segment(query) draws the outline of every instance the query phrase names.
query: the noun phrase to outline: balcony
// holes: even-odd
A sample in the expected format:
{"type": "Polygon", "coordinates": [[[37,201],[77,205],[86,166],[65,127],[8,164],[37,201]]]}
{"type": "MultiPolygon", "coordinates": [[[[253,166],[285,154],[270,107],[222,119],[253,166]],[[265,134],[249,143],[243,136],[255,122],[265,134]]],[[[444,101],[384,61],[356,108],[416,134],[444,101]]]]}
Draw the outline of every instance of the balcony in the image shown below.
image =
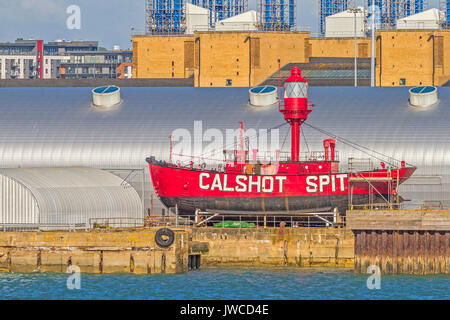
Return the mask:
{"type": "MultiPolygon", "coordinates": [[[[305,111],[304,109],[294,110],[290,109],[286,109],[284,104],[284,100],[282,99],[280,99],[279,102],[279,111],[282,112],[287,112],[292,113],[300,111],[305,111]]],[[[306,111],[312,112],[311,111],[313,110],[314,104],[310,101],[309,100],[307,106],[306,111]]]]}

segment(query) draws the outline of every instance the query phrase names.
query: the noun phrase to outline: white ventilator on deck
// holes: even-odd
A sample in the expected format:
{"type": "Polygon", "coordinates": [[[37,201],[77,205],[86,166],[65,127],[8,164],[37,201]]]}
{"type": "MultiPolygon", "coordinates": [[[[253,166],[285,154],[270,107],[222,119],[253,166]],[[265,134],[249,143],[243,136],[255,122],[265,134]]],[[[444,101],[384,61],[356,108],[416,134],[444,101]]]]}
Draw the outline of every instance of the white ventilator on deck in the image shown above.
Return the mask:
{"type": "Polygon", "coordinates": [[[119,87],[115,86],[101,86],[103,87],[98,87],[92,90],[92,94],[93,104],[94,106],[105,107],[110,107],[118,104],[121,102],[120,89],[119,87]]]}
{"type": "Polygon", "coordinates": [[[89,225],[89,219],[99,219],[122,218],[124,222],[131,221],[130,226],[135,224],[142,225],[143,221],[143,211],[141,199],[134,188],[128,183],[119,177],[109,172],[103,170],[90,168],[76,168],[62,167],[60,168],[20,168],[0,169],[0,229],[5,224],[27,224],[63,225],[84,224],[89,225]]]}
{"type": "Polygon", "coordinates": [[[437,88],[432,86],[422,86],[418,87],[414,87],[409,90],[410,97],[409,101],[412,106],[421,107],[425,107],[433,105],[437,103],[438,101],[437,88]]]}
{"type": "Polygon", "coordinates": [[[250,104],[253,106],[268,106],[274,104],[278,102],[277,89],[276,87],[272,86],[257,86],[259,87],[252,88],[249,90],[250,100],[250,104]]]}

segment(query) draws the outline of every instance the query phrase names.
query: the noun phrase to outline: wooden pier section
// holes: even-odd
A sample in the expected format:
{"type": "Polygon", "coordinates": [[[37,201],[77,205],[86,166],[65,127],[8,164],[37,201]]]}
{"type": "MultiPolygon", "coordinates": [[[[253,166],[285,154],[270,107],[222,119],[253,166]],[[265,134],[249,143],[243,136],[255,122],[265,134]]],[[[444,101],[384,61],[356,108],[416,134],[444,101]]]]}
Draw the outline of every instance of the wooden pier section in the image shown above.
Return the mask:
{"type": "Polygon", "coordinates": [[[349,210],[347,214],[347,227],[354,232],[354,246],[355,254],[354,267],[355,273],[366,273],[369,265],[377,265],[383,274],[450,274],[450,211],[412,210],[349,210]]]}

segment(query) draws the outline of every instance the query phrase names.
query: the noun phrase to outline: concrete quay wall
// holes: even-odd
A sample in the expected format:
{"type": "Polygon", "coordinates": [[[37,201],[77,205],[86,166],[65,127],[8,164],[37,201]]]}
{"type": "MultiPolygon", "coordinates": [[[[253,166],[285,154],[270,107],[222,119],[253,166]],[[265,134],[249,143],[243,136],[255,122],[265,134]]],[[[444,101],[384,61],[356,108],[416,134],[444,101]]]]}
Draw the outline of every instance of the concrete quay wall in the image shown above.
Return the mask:
{"type": "Polygon", "coordinates": [[[183,230],[175,230],[175,242],[168,248],[159,248],[155,242],[155,235],[156,229],[147,229],[145,230],[127,230],[76,232],[0,232],[0,272],[21,272],[25,273],[38,272],[66,272],[68,267],[72,265],[78,266],[82,272],[91,273],[125,273],[148,274],[171,273],[182,273],[187,271],[188,263],[188,233],[183,230]]]}
{"type": "Polygon", "coordinates": [[[354,264],[354,236],[350,230],[339,228],[259,228],[255,229],[209,228],[193,228],[190,232],[191,248],[195,248],[196,252],[201,252],[201,266],[247,266],[258,267],[273,266],[312,267],[353,268],[354,264]]]}
{"type": "Polygon", "coordinates": [[[450,237],[448,220],[450,216],[449,211],[366,211],[356,211],[347,212],[347,228],[341,228],[225,228],[199,227],[183,229],[172,229],[175,233],[175,241],[169,248],[160,248],[155,241],[155,232],[160,228],[93,230],[86,232],[56,232],[8,231],[0,233],[0,272],[66,272],[69,266],[77,265],[83,273],[136,273],[140,274],[183,273],[193,268],[213,266],[274,267],[284,266],[289,267],[353,268],[356,273],[366,273],[367,266],[375,264],[380,267],[382,273],[408,273],[419,274],[450,273],[449,251],[450,237]]]}

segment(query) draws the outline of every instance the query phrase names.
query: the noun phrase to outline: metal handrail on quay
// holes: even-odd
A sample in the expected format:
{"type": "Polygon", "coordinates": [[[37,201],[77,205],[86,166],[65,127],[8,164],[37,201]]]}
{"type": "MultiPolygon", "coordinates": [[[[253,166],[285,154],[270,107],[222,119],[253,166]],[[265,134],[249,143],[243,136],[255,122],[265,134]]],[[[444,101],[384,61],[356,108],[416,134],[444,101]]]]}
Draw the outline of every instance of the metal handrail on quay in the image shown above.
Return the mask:
{"type": "Polygon", "coordinates": [[[0,231],[57,231],[64,230],[62,231],[76,232],[77,230],[81,230],[88,231],[88,225],[84,223],[62,224],[54,224],[32,223],[0,223],[0,231]]]}
{"type": "Polygon", "coordinates": [[[230,215],[199,212],[197,215],[178,215],[178,222],[175,217],[170,217],[169,221],[167,216],[155,216],[149,217],[149,221],[150,225],[154,225],[167,224],[172,225],[176,223],[180,226],[203,227],[228,228],[274,228],[281,227],[284,223],[284,227],[337,227],[345,225],[345,217],[341,217],[337,218],[333,213],[300,214],[274,215],[255,215],[251,216],[247,215],[238,215],[234,214],[230,215]]]}
{"type": "Polygon", "coordinates": [[[101,228],[105,229],[112,228],[140,227],[144,226],[149,227],[204,227],[227,228],[270,228],[283,226],[288,227],[341,227],[345,225],[345,216],[340,216],[330,212],[314,213],[303,213],[280,215],[240,215],[232,214],[230,215],[207,212],[197,212],[196,214],[184,215],[175,215],[171,214],[167,215],[150,215],[143,218],[91,218],[89,222],[90,228],[101,228]]]}
{"type": "Polygon", "coordinates": [[[393,203],[388,203],[376,202],[378,203],[373,203],[356,205],[352,204],[349,209],[350,211],[355,210],[384,210],[388,209],[393,210],[402,210],[403,208],[403,204],[401,203],[397,204],[393,203]]]}
{"type": "Polygon", "coordinates": [[[89,218],[89,222],[88,224],[90,229],[104,229],[120,227],[133,227],[135,228],[144,226],[145,218],[123,217],[112,217],[108,218],[89,218]]]}

